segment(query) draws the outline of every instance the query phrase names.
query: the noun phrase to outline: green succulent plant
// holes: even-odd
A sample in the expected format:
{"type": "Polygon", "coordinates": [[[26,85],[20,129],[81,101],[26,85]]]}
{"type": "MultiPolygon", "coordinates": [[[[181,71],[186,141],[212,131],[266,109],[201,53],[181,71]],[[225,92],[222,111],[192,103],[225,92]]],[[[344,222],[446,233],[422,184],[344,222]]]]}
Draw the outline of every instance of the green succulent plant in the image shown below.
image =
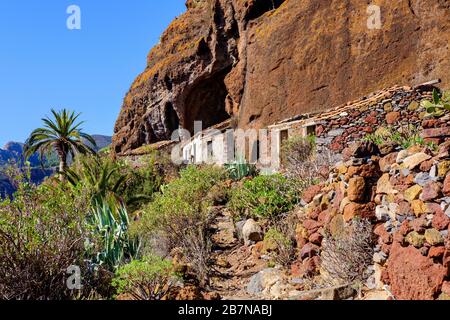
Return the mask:
{"type": "Polygon", "coordinates": [[[439,117],[443,115],[446,111],[450,111],[450,92],[444,92],[441,96],[436,88],[435,90],[434,88],[432,97],[432,101],[426,100],[422,101],[422,106],[426,109],[427,113],[436,117],[439,117]]]}
{"type": "Polygon", "coordinates": [[[247,163],[246,159],[242,156],[239,156],[234,162],[225,165],[225,169],[227,170],[228,174],[232,180],[237,181],[239,181],[246,177],[254,176],[257,174],[257,170],[255,165],[247,163]]]}
{"type": "Polygon", "coordinates": [[[94,206],[88,219],[90,224],[93,228],[95,233],[100,239],[102,245],[93,262],[98,265],[107,267],[110,271],[116,271],[118,267],[137,257],[139,251],[140,243],[138,239],[130,237],[128,231],[130,224],[127,211],[124,205],[120,204],[114,205],[105,201],[94,206]]]}

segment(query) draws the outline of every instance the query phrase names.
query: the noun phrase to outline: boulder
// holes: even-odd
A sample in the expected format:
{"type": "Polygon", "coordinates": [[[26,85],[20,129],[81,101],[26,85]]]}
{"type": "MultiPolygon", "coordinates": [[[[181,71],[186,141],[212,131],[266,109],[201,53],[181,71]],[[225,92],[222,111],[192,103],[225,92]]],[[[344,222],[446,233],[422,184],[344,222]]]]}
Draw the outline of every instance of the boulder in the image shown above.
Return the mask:
{"type": "Polygon", "coordinates": [[[276,283],[282,280],[282,275],[280,270],[276,269],[264,269],[253,276],[250,280],[246,290],[248,294],[257,296],[268,290],[276,283]]]}
{"type": "Polygon", "coordinates": [[[407,243],[411,244],[412,245],[417,248],[421,248],[424,245],[425,241],[425,237],[424,235],[420,235],[418,232],[414,231],[408,234],[405,239],[407,243]]]}
{"type": "Polygon", "coordinates": [[[442,128],[438,128],[426,129],[421,133],[421,137],[425,139],[428,138],[432,138],[449,136],[450,134],[450,127],[444,127],[442,128]]]}
{"type": "Polygon", "coordinates": [[[398,191],[394,189],[390,182],[390,176],[388,173],[384,173],[381,178],[378,180],[376,192],[379,194],[396,194],[399,192],[398,191]]]}
{"type": "Polygon", "coordinates": [[[304,260],[307,258],[311,258],[318,255],[320,251],[320,250],[319,246],[316,245],[311,243],[307,243],[307,244],[303,246],[300,252],[300,257],[303,261],[304,260]]]}
{"type": "Polygon", "coordinates": [[[422,192],[420,196],[420,199],[424,201],[430,201],[435,199],[439,197],[441,193],[441,187],[438,183],[434,182],[428,182],[423,188],[422,192]]]}
{"type": "Polygon", "coordinates": [[[447,174],[445,178],[443,183],[443,187],[442,191],[445,196],[450,196],[450,174],[447,174]]]}
{"type": "Polygon", "coordinates": [[[358,202],[363,201],[366,195],[365,196],[365,192],[366,186],[365,179],[361,177],[353,177],[355,178],[351,178],[349,182],[349,186],[347,191],[348,197],[350,201],[358,202]]]}
{"type": "Polygon", "coordinates": [[[399,120],[401,115],[400,112],[389,112],[386,116],[386,123],[390,125],[397,123],[399,120]]]}
{"type": "Polygon", "coordinates": [[[434,214],[432,221],[432,226],[439,231],[447,229],[450,223],[450,219],[441,209],[439,205],[436,205],[437,210],[438,209],[434,214]]]}
{"type": "Polygon", "coordinates": [[[410,170],[414,169],[415,168],[421,164],[421,163],[430,159],[431,159],[431,156],[425,153],[421,152],[417,153],[416,153],[404,159],[403,158],[403,163],[404,167],[410,170]]]}
{"type": "Polygon", "coordinates": [[[389,277],[391,291],[397,300],[433,300],[440,290],[445,274],[445,268],[441,265],[434,263],[432,259],[423,256],[420,251],[410,246],[404,249],[400,244],[394,243],[391,250],[390,256],[387,263],[387,270],[389,277]]]}
{"type": "Polygon", "coordinates": [[[411,203],[414,200],[418,199],[419,196],[422,191],[422,187],[420,187],[419,185],[415,185],[409,188],[404,192],[404,199],[411,203]]]}
{"type": "Polygon", "coordinates": [[[425,238],[426,242],[432,246],[434,246],[439,245],[444,243],[444,240],[442,236],[439,231],[433,228],[431,229],[427,229],[425,232],[425,238]]]}
{"type": "Polygon", "coordinates": [[[255,220],[251,219],[248,219],[243,226],[242,230],[243,238],[245,245],[250,245],[263,240],[264,235],[262,229],[255,220]]]}
{"type": "Polygon", "coordinates": [[[389,154],[384,157],[382,157],[379,161],[380,170],[383,172],[389,172],[391,168],[392,165],[396,163],[396,158],[397,160],[398,153],[394,152],[389,154]]]}
{"type": "Polygon", "coordinates": [[[302,199],[306,204],[311,203],[314,197],[318,194],[319,194],[322,188],[320,185],[313,185],[305,190],[302,195],[302,199]]]}

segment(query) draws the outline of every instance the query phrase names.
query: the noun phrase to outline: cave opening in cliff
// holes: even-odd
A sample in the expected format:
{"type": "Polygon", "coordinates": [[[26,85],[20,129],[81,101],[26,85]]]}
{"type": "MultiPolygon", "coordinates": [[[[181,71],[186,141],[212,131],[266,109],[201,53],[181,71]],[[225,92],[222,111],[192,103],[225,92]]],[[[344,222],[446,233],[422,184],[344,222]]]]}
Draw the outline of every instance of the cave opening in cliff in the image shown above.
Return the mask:
{"type": "MultiPolygon", "coordinates": [[[[165,104],[164,113],[165,125],[170,135],[176,130],[179,129],[180,121],[178,115],[175,110],[172,103],[169,102],[165,104]]],[[[166,137],[169,138],[171,137],[166,137]]]]}
{"type": "Polygon", "coordinates": [[[199,82],[190,92],[185,102],[186,108],[185,120],[183,124],[185,129],[189,130],[192,134],[194,130],[194,121],[202,121],[203,130],[207,128],[220,123],[230,118],[229,114],[226,111],[225,103],[228,92],[224,80],[229,71],[229,68],[227,69],[199,82]]]}
{"type": "Polygon", "coordinates": [[[257,2],[252,6],[248,12],[246,17],[248,20],[252,20],[257,18],[261,16],[265,13],[272,10],[276,9],[281,6],[285,0],[264,0],[257,2]]]}

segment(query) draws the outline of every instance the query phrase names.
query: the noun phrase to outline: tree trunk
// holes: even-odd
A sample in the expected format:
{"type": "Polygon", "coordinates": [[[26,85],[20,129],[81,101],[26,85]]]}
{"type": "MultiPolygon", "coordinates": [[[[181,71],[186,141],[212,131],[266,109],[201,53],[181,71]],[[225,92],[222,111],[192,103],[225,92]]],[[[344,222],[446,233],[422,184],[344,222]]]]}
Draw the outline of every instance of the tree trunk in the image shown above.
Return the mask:
{"type": "Polygon", "coordinates": [[[67,167],[67,152],[63,149],[65,149],[63,145],[59,144],[56,144],[55,147],[57,153],[60,161],[59,166],[60,181],[64,181],[64,175],[61,174],[65,171],[65,170],[67,167]]]}

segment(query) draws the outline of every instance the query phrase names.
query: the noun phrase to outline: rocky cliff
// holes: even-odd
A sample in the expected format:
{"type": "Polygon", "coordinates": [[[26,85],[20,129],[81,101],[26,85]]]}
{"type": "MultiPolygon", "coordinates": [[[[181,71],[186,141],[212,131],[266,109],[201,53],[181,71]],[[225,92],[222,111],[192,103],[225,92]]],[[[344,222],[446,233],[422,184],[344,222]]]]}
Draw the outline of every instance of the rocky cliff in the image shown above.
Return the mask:
{"type": "Polygon", "coordinates": [[[444,87],[450,86],[450,49],[450,0],[436,0],[363,1],[357,0],[187,0],[187,12],[175,19],[161,37],[161,42],[149,53],[147,69],[134,81],[124,100],[122,109],[116,124],[113,145],[116,153],[123,153],[143,145],[170,138],[172,131],[180,126],[193,131],[193,120],[202,120],[205,128],[232,116],[240,127],[261,127],[298,114],[320,110],[347,102],[381,88],[399,84],[415,84],[441,77],[444,87]],[[370,14],[366,11],[371,3],[381,7],[381,29],[368,29],[367,22],[370,14]]]}

